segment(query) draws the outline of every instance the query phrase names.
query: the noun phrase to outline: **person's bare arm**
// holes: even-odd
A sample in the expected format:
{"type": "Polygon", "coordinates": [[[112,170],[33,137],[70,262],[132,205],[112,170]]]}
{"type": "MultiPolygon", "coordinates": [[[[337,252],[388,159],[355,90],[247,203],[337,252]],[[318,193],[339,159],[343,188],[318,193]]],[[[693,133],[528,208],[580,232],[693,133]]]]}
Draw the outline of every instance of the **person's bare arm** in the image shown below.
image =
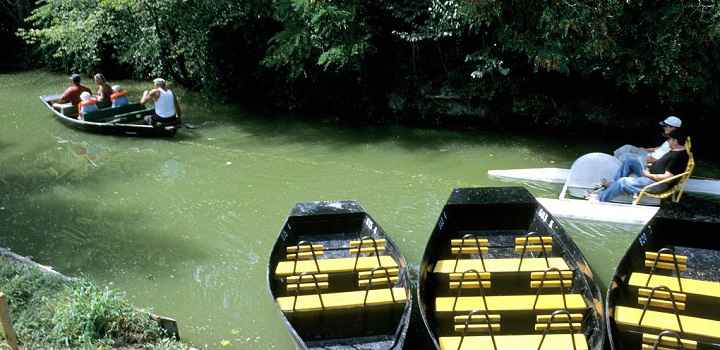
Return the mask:
{"type": "Polygon", "coordinates": [[[142,97],[140,101],[141,104],[144,104],[151,100],[151,99],[155,101],[157,100],[157,93],[158,93],[157,89],[152,89],[154,90],[145,90],[142,97]]]}
{"type": "Polygon", "coordinates": [[[173,93],[174,104],[177,118],[181,118],[182,113],[181,110],[180,106],[177,99],[177,95],[173,93]]]}
{"type": "Polygon", "coordinates": [[[62,96],[57,102],[62,104],[65,103],[69,102],[69,100],[68,96],[71,90],[71,88],[69,88],[65,90],[62,96]]]}
{"type": "Polygon", "coordinates": [[[675,175],[668,171],[662,174],[653,174],[648,171],[649,170],[644,170],[643,172],[643,176],[647,177],[656,182],[664,180],[673,176],[675,175]]]}

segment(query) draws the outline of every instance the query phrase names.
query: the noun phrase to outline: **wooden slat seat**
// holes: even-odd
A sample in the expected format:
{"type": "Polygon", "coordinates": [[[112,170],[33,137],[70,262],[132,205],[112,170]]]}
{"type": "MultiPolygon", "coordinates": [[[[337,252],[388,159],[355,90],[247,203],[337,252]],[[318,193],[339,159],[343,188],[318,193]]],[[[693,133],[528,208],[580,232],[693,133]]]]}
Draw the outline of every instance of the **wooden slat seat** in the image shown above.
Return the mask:
{"type": "Polygon", "coordinates": [[[474,323],[472,324],[468,324],[467,327],[463,324],[455,324],[453,328],[455,332],[459,333],[466,332],[470,333],[485,332],[489,332],[489,328],[492,327],[493,332],[497,332],[501,330],[500,324],[496,323],[487,324],[479,323],[474,323]]]}
{"type": "MultiPolygon", "coordinates": [[[[720,282],[712,281],[708,281],[686,278],[681,278],[681,281],[684,293],[692,295],[691,294],[720,298],[720,282]]],[[[654,274],[650,280],[647,288],[652,288],[663,285],[666,286],[673,291],[680,291],[678,284],[677,277],[654,274]]],[[[628,284],[634,287],[645,287],[649,274],[636,272],[633,272],[630,277],[628,284]]],[[[659,291],[656,291],[656,296],[659,291]]]]}
{"type": "Polygon", "coordinates": [[[309,283],[291,283],[287,284],[286,288],[288,292],[294,292],[299,289],[301,291],[313,291],[317,289],[324,290],[329,288],[329,282],[319,282],[317,283],[311,282],[309,283]]]}
{"type": "MultiPolygon", "coordinates": [[[[678,339],[672,336],[663,336],[659,344],[658,348],[663,347],[673,349],[678,349],[693,350],[697,349],[697,342],[691,340],[680,338],[680,343],[678,343],[678,339]],[[682,343],[682,346],[679,344],[682,343]]],[[[653,346],[659,335],[644,333],[643,332],[642,339],[643,344],[642,347],[643,350],[653,350],[653,346]]]]}
{"type": "MultiPolygon", "coordinates": [[[[358,279],[367,279],[371,277],[372,276],[373,278],[384,277],[386,276],[386,269],[379,269],[381,270],[369,271],[362,271],[358,272],[358,279]]],[[[387,273],[391,276],[398,276],[399,272],[399,268],[389,268],[388,270],[387,268],[387,273]]]]}
{"type": "MultiPolygon", "coordinates": [[[[659,261],[673,263],[673,254],[661,253],[660,256],[659,261]]],[[[674,256],[676,261],[680,264],[687,264],[688,256],[675,254],[674,256]]],[[[647,251],[649,252],[645,252],[645,259],[653,261],[657,258],[658,254],[657,252],[651,252],[647,251]]]]}
{"type": "MultiPolygon", "coordinates": [[[[660,299],[653,297],[652,301],[650,301],[650,306],[664,308],[672,310],[675,308],[678,310],[685,310],[686,304],[682,302],[675,300],[674,307],[672,300],[668,300],[660,299]]],[[[644,306],[649,302],[649,298],[643,297],[638,297],[638,304],[644,306]]]]}
{"type": "MultiPolygon", "coordinates": [[[[536,323],[546,323],[550,320],[552,315],[549,314],[545,315],[536,315],[536,323]]],[[[553,322],[567,322],[568,318],[567,314],[558,314],[553,318],[553,322]]],[[[581,314],[576,313],[574,314],[570,314],[570,320],[573,322],[581,322],[584,316],[581,314]]]]}
{"type": "MultiPolygon", "coordinates": [[[[362,247],[374,247],[375,243],[378,247],[384,247],[387,240],[383,239],[375,239],[374,241],[370,239],[364,239],[366,240],[362,240],[362,247]]],[[[356,248],[361,245],[361,241],[359,240],[352,240],[354,241],[350,241],[350,247],[352,248],[356,248]]]]}
{"type": "Polygon", "coordinates": [[[317,257],[321,257],[325,254],[323,250],[319,250],[317,251],[310,251],[295,253],[286,254],[286,259],[291,260],[301,260],[312,259],[314,254],[316,258],[317,257]]]}
{"type": "Polygon", "coordinates": [[[677,302],[685,302],[687,299],[687,294],[678,292],[672,292],[668,293],[668,292],[662,289],[656,289],[654,293],[652,293],[652,289],[643,287],[638,289],[638,295],[642,297],[650,297],[651,294],[653,294],[653,300],[657,299],[661,299],[670,301],[673,299],[677,302]]]}
{"type": "Polygon", "coordinates": [[[356,248],[350,248],[349,250],[349,254],[352,255],[357,255],[358,253],[358,248],[360,251],[360,253],[369,254],[381,253],[385,252],[385,246],[370,247],[363,245],[364,246],[360,248],[354,247],[356,248]]]}
{"type": "MultiPolygon", "coordinates": [[[[642,322],[642,326],[638,325],[643,309],[623,306],[615,306],[614,319],[617,325],[622,328],[642,329],[644,331],[656,331],[671,330],[676,332],[680,332],[680,328],[675,314],[671,312],[663,312],[647,310],[642,322]]],[[[690,316],[680,315],[680,318],[685,335],[691,335],[717,342],[720,341],[720,321],[713,320],[690,316]]]]}
{"type": "MultiPolygon", "coordinates": [[[[358,280],[358,287],[360,287],[364,288],[368,286],[368,284],[371,284],[371,286],[383,286],[387,287],[388,285],[388,278],[386,277],[376,277],[372,279],[372,283],[370,279],[362,279],[358,280]]],[[[392,276],[389,278],[391,284],[394,284],[398,282],[399,278],[398,276],[392,276]]]]}
{"type": "MultiPolygon", "coordinates": [[[[348,257],[346,258],[318,259],[317,262],[321,271],[317,271],[314,259],[307,260],[293,261],[280,261],[276,267],[275,275],[279,277],[287,276],[295,274],[300,274],[304,272],[315,273],[329,273],[352,272],[355,265],[356,257],[348,257]],[[297,265],[293,274],[293,265],[297,265]]],[[[357,263],[356,271],[367,271],[378,267],[397,268],[399,264],[390,256],[385,255],[379,256],[381,265],[378,265],[378,256],[373,256],[359,257],[357,263]]]]}
{"type": "MultiPolygon", "coordinates": [[[[488,314],[486,319],[485,315],[477,314],[471,318],[471,323],[487,323],[488,321],[491,323],[498,323],[501,319],[501,315],[497,314],[488,314]]],[[[453,317],[454,323],[459,324],[463,324],[468,320],[468,315],[458,315],[453,317]]]]}
{"type": "Polygon", "coordinates": [[[458,247],[462,246],[467,247],[477,247],[475,246],[488,247],[489,245],[489,240],[484,238],[467,238],[465,239],[452,239],[451,242],[451,247],[458,247]]]}
{"type": "Polygon", "coordinates": [[[540,252],[544,250],[547,254],[548,253],[552,251],[552,245],[529,245],[525,246],[521,245],[517,245],[513,248],[515,253],[530,252],[540,252]]]}
{"type": "MultiPolygon", "coordinates": [[[[459,259],[455,268],[456,259],[438,260],[432,272],[439,273],[447,273],[460,272],[474,269],[480,272],[517,272],[521,258],[500,258],[498,259],[484,259],[486,270],[483,270],[483,266],[480,259],[459,259]]],[[[554,267],[560,270],[568,270],[570,269],[564,259],[560,257],[551,257],[546,259],[550,266],[547,266],[545,258],[526,258],[522,260],[521,272],[530,272],[545,271],[546,269],[554,267]]]]}
{"type": "MultiPolygon", "coordinates": [[[[504,295],[500,296],[489,296],[485,297],[488,310],[485,310],[482,296],[461,296],[458,300],[455,306],[455,312],[469,312],[473,310],[478,310],[492,312],[523,311],[532,311],[536,296],[534,295],[504,295]]],[[[562,294],[548,294],[539,296],[535,310],[539,310],[552,311],[564,308],[562,294]]],[[[585,311],[587,306],[581,294],[566,294],[567,306],[568,311],[585,311]]],[[[452,312],[456,297],[436,297],[436,312],[452,312]]]]}
{"type": "MultiPolygon", "coordinates": [[[[582,327],[582,324],[573,322],[571,328],[570,323],[566,322],[554,322],[550,324],[550,331],[570,331],[571,329],[575,331],[580,331],[582,327]]],[[[548,328],[548,323],[536,323],[533,329],[537,332],[541,332],[548,328]]]]}
{"type": "Polygon", "coordinates": [[[531,236],[533,237],[516,237],[515,240],[515,245],[523,245],[527,240],[529,245],[530,244],[540,244],[542,238],[542,243],[546,245],[548,244],[552,245],[553,240],[552,236],[544,236],[540,237],[536,236],[531,236]]]}
{"type": "MultiPolygon", "coordinates": [[[[537,350],[543,334],[533,334],[531,335],[496,335],[494,337],[498,350],[537,350]]],[[[573,350],[573,339],[570,334],[547,334],[542,344],[541,350],[573,350]]],[[[490,336],[465,336],[460,350],[494,350],[493,342],[490,336]]],[[[454,336],[450,337],[440,337],[439,340],[441,350],[458,350],[458,346],[461,338],[460,336],[454,336]]],[[[588,350],[588,344],[584,335],[580,333],[572,335],[575,339],[576,350],[588,350]]]]}
{"type": "MultiPolygon", "coordinates": [[[[327,293],[322,293],[322,302],[326,310],[350,309],[357,308],[363,308],[363,302],[365,299],[366,291],[351,291],[349,292],[327,293]]],[[[319,311],[323,310],[318,294],[297,296],[297,301],[295,304],[295,309],[293,312],[293,304],[295,300],[296,296],[278,297],[276,300],[281,309],[286,313],[319,311]]],[[[391,288],[395,300],[393,303],[393,296],[390,289],[380,289],[368,290],[366,306],[376,306],[396,304],[404,304],[407,300],[406,292],[404,288],[391,288]]]]}
{"type": "Polygon", "coordinates": [[[465,246],[461,247],[459,246],[457,247],[451,247],[451,254],[478,254],[480,251],[482,254],[486,254],[490,251],[488,247],[479,247],[479,249],[475,246],[465,246]]]}
{"type": "Polygon", "coordinates": [[[674,254],[660,253],[658,258],[658,252],[645,252],[645,259],[644,263],[646,267],[652,268],[654,266],[658,269],[672,270],[672,271],[676,270],[675,263],[677,263],[679,271],[687,271],[687,256],[674,254]],[[657,262],[654,260],[657,259],[657,262]]]}
{"type": "Polygon", "coordinates": [[[324,248],[323,244],[300,244],[302,245],[297,245],[287,246],[286,248],[286,252],[289,253],[295,253],[299,251],[302,252],[308,252],[312,250],[315,251],[320,251],[324,250],[324,248]]]}
{"type": "Polygon", "coordinates": [[[304,283],[317,281],[319,282],[328,281],[328,274],[315,274],[313,275],[302,275],[304,276],[295,275],[286,277],[286,283],[295,283],[302,282],[304,283]]]}

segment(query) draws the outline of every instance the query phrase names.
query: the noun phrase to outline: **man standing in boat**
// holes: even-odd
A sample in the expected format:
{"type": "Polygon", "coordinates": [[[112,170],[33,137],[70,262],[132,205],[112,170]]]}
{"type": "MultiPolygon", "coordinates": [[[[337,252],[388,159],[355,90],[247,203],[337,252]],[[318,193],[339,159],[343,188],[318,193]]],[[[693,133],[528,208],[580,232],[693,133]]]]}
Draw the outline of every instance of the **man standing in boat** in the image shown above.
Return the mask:
{"type": "Polygon", "coordinates": [[[168,125],[179,124],[181,117],[181,110],[175,94],[171,90],[166,87],[166,81],[160,77],[153,80],[154,85],[154,89],[144,91],[143,95],[140,101],[142,105],[153,99],[154,104],[154,115],[147,119],[148,124],[153,125],[159,124],[162,125],[168,125]]]}
{"type": "MultiPolygon", "coordinates": [[[[640,176],[636,177],[623,177],[608,184],[607,188],[597,194],[597,198],[590,197],[601,202],[608,202],[622,193],[637,194],[646,186],[684,172],[686,169],[689,157],[684,145],[687,139],[687,135],[677,127],[668,134],[668,142],[670,150],[659,159],[655,161],[646,169],[641,170],[640,176]]],[[[666,184],[665,186],[661,185],[653,189],[653,192],[657,192],[662,191],[673,184],[666,184]]]]}

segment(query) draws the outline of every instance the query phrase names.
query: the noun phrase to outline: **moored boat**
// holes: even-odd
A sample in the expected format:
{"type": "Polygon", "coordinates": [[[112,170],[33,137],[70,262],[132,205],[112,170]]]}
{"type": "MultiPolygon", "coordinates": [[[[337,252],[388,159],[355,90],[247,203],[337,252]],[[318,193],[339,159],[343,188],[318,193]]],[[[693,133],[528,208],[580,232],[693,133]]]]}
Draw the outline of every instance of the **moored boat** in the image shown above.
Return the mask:
{"type": "Polygon", "coordinates": [[[54,107],[52,104],[60,99],[60,95],[51,95],[47,96],[40,96],[43,105],[49,109],[58,120],[67,126],[86,131],[107,134],[121,134],[143,136],[174,136],[180,126],[179,124],[165,125],[150,125],[145,123],[144,118],[154,113],[152,109],[147,109],[143,104],[131,104],[120,107],[112,108],[103,108],[98,111],[87,113],[83,121],[77,118],[78,113],[77,108],[73,106],[69,106],[62,108],[54,107]]]}
{"type": "Polygon", "coordinates": [[[299,203],[292,209],[283,226],[271,253],[268,269],[268,282],[271,295],[282,313],[282,317],[299,349],[328,349],[339,350],[362,349],[402,349],[407,334],[412,308],[412,297],[406,262],[398,248],[384,231],[362,207],[359,203],[353,201],[321,202],[299,203]]]}
{"type": "Polygon", "coordinates": [[[658,349],[720,349],[720,244],[716,236],[720,226],[720,205],[708,202],[687,202],[667,203],[662,206],[654,218],[646,224],[620,261],[608,289],[606,302],[607,326],[611,348],[615,350],[658,349]]]}
{"type": "Polygon", "coordinates": [[[444,350],[468,350],[472,349],[493,350],[580,350],[585,349],[602,350],[605,337],[601,293],[588,264],[579,249],[549,213],[523,187],[501,188],[463,188],[454,190],[443,209],[427,244],[421,265],[418,287],[418,302],[425,327],[431,336],[434,348],[444,350]]]}

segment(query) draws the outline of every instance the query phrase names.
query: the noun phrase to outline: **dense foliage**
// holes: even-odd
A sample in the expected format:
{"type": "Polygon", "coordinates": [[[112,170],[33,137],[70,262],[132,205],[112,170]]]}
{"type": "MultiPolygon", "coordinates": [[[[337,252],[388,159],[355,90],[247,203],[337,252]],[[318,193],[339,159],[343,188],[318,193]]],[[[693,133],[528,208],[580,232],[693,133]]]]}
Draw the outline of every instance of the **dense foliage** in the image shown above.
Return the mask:
{"type": "Polygon", "coordinates": [[[20,36],[37,49],[37,56],[50,66],[67,71],[102,71],[141,77],[168,75],[175,81],[192,88],[199,88],[231,98],[274,103],[276,107],[319,111],[382,120],[388,116],[405,121],[446,121],[460,119],[470,124],[488,120],[524,120],[526,125],[568,126],[629,120],[618,115],[639,115],[638,120],[671,112],[696,112],[697,121],[717,111],[720,94],[717,65],[720,10],[714,1],[572,0],[515,1],[511,0],[373,0],[369,1],[351,0],[42,0],[28,19],[30,30],[20,30],[20,36]]]}
{"type": "Polygon", "coordinates": [[[121,293],[107,288],[103,289],[86,280],[67,281],[56,276],[41,272],[31,267],[20,265],[0,256],[0,290],[8,296],[13,324],[19,339],[27,349],[80,348],[97,348],[124,347],[154,349],[186,349],[184,345],[164,337],[156,322],[151,320],[148,314],[135,310],[121,293]]]}

